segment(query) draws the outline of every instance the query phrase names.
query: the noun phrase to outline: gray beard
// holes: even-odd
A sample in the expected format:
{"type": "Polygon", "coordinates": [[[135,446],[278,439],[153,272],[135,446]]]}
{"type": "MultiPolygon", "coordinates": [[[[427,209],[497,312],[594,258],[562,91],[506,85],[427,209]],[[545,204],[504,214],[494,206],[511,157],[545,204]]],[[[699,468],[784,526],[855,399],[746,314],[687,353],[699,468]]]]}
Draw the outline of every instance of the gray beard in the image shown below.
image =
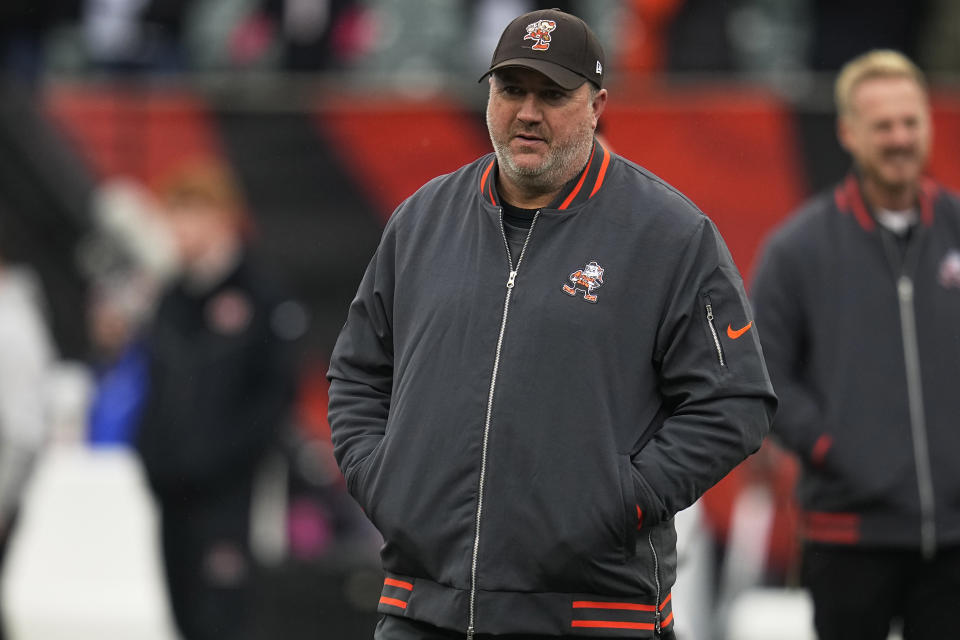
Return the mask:
{"type": "Polygon", "coordinates": [[[571,145],[556,148],[553,154],[539,167],[520,167],[516,165],[508,142],[504,144],[499,143],[491,131],[488,114],[488,131],[501,169],[521,188],[531,193],[551,193],[558,190],[581,171],[587,161],[593,141],[593,129],[585,124],[578,133],[577,140],[571,145]]]}

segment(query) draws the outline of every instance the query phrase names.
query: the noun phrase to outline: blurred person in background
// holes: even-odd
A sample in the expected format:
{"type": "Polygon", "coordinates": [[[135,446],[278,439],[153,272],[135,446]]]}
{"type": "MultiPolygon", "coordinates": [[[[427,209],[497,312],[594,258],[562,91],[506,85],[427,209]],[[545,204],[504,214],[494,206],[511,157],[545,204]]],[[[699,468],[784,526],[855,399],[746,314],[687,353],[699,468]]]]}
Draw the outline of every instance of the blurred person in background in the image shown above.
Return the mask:
{"type": "Polygon", "coordinates": [[[149,385],[135,442],[159,505],[166,577],[175,620],[185,640],[243,639],[251,629],[253,567],[249,544],[251,492],[261,459],[273,447],[289,415],[295,394],[295,364],[288,332],[284,330],[285,301],[250,253],[249,240],[250,221],[227,169],[214,164],[186,164],[160,185],[159,195],[179,253],[181,272],[161,297],[157,311],[145,332],[149,385]]]}
{"type": "Polygon", "coordinates": [[[154,302],[155,285],[146,278],[129,275],[117,276],[99,282],[93,289],[88,312],[93,354],[92,367],[96,382],[89,410],[89,441],[96,446],[132,445],[149,382],[146,346],[142,336],[142,326],[154,302]]]}
{"type": "MultiPolygon", "coordinates": [[[[47,411],[47,380],[54,357],[54,350],[42,310],[40,287],[30,271],[5,264],[0,255],[0,573],[14,526],[23,490],[47,437],[49,426],[47,411]]],[[[0,640],[4,637],[2,606],[0,602],[0,640]]]]}
{"type": "Polygon", "coordinates": [[[42,73],[45,62],[46,40],[51,30],[58,25],[65,24],[79,17],[81,0],[4,0],[0,5],[0,76],[7,75],[22,81],[33,81],[42,73]]]}
{"type": "Polygon", "coordinates": [[[123,72],[149,71],[164,72],[184,70],[184,63],[180,40],[186,10],[193,0],[83,0],[82,25],[86,52],[97,67],[110,71],[123,72]]]}
{"type": "Polygon", "coordinates": [[[853,59],[841,70],[835,86],[839,141],[853,159],[853,170],[837,187],[815,197],[771,235],[755,276],[752,293],[765,356],[781,403],[773,434],[799,457],[803,468],[798,491],[805,542],[802,577],[813,596],[816,628],[822,640],[884,640],[894,619],[902,619],[905,640],[944,638],[960,626],[960,527],[960,395],[956,390],[960,367],[960,200],[924,175],[931,146],[931,117],[924,75],[906,56],[890,50],[876,50],[853,59]]]}
{"type": "Polygon", "coordinates": [[[494,152],[427,184],[396,209],[362,281],[330,361],[329,419],[336,455],[349,489],[383,535],[382,561],[386,574],[378,609],[383,615],[375,639],[604,637],[674,638],[671,592],[676,572],[674,517],[761,445],[776,405],[738,272],[714,224],[687,199],[651,173],[608,150],[594,135],[606,102],[604,52],[592,30],[574,15],[546,9],[515,17],[503,32],[489,68],[487,123],[494,152]]]}

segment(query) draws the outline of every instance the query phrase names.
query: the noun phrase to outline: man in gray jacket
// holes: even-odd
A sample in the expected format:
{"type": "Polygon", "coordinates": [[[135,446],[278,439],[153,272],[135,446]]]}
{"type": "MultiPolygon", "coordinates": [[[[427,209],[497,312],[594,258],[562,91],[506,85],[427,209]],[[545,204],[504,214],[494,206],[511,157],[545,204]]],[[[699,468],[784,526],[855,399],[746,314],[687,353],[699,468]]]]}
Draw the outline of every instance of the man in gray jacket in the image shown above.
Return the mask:
{"type": "Polygon", "coordinates": [[[886,640],[893,618],[902,618],[906,640],[954,637],[960,624],[960,392],[960,200],[923,176],[930,148],[931,121],[923,75],[911,61],[894,51],[874,51],[853,60],[838,75],[836,90],[840,142],[854,159],[854,170],[838,187],[815,197],[771,236],[751,289],[764,348],[781,405],[774,433],[803,463],[799,490],[805,546],[803,576],[814,597],[816,627],[821,640],[886,640]]]}
{"type": "Polygon", "coordinates": [[[738,272],[714,225],[683,195],[644,169],[612,153],[593,136],[607,99],[603,50],[586,24],[572,15],[548,9],[525,14],[506,27],[490,65],[487,123],[495,152],[427,184],[396,209],[364,277],[332,356],[329,415],[336,455],[350,491],[385,538],[382,555],[385,572],[377,639],[594,637],[673,638],[672,586],[676,570],[674,517],[761,444],[776,405],[738,272]]]}

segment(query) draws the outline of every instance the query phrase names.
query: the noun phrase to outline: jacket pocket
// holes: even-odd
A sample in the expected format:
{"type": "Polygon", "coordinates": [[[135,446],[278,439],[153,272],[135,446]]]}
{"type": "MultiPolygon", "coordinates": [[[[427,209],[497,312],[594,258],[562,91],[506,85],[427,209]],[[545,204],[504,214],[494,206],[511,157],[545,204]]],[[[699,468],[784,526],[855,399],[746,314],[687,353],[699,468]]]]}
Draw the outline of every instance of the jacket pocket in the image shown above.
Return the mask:
{"type": "Polygon", "coordinates": [[[619,455],[618,460],[618,467],[621,493],[623,516],[623,533],[624,547],[626,558],[632,558],[636,553],[637,531],[640,520],[632,469],[632,462],[629,455],[619,455]]]}
{"type": "Polygon", "coordinates": [[[375,479],[385,445],[385,435],[376,446],[355,468],[349,477],[345,478],[348,491],[355,499],[364,511],[370,518],[370,488],[371,480],[375,479]]]}

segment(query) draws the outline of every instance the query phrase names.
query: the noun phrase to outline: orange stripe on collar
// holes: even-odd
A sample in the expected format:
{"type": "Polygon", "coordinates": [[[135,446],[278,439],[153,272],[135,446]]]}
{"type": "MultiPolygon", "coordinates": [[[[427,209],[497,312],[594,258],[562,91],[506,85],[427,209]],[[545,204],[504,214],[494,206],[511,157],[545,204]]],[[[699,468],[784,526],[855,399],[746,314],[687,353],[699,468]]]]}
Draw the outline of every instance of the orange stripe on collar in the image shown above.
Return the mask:
{"type": "Polygon", "coordinates": [[[597,179],[591,192],[587,198],[592,198],[600,188],[604,180],[606,171],[609,164],[610,155],[608,150],[604,147],[603,147],[604,156],[597,179]]]}
{"type": "MultiPolygon", "coordinates": [[[[565,210],[572,206],[581,204],[596,195],[603,185],[612,155],[605,147],[595,140],[588,161],[571,190],[564,196],[560,193],[549,208],[560,210],[565,210]],[[588,195],[584,188],[590,181],[594,182],[588,195]],[[598,151],[602,151],[603,157],[596,164],[593,160],[599,158],[598,151]],[[560,204],[555,204],[558,200],[560,204]]],[[[492,174],[497,160],[494,156],[484,168],[479,185],[482,196],[490,201],[495,207],[498,203],[494,193],[495,178],[492,174]]]]}
{"type": "MultiPolygon", "coordinates": [[[[488,177],[495,163],[495,159],[492,159],[485,170],[482,176],[480,185],[480,189],[482,194],[487,195],[487,191],[486,186],[488,177]]],[[[493,197],[492,188],[492,179],[491,181],[491,188],[489,191],[489,197],[492,204],[496,206],[496,202],[493,197]]]]}
{"type": "Polygon", "coordinates": [[[596,149],[596,145],[594,145],[588,163],[579,180],[573,189],[558,208],[560,210],[565,210],[570,204],[579,192],[582,187],[587,175],[589,174],[593,159],[596,149]]]}

